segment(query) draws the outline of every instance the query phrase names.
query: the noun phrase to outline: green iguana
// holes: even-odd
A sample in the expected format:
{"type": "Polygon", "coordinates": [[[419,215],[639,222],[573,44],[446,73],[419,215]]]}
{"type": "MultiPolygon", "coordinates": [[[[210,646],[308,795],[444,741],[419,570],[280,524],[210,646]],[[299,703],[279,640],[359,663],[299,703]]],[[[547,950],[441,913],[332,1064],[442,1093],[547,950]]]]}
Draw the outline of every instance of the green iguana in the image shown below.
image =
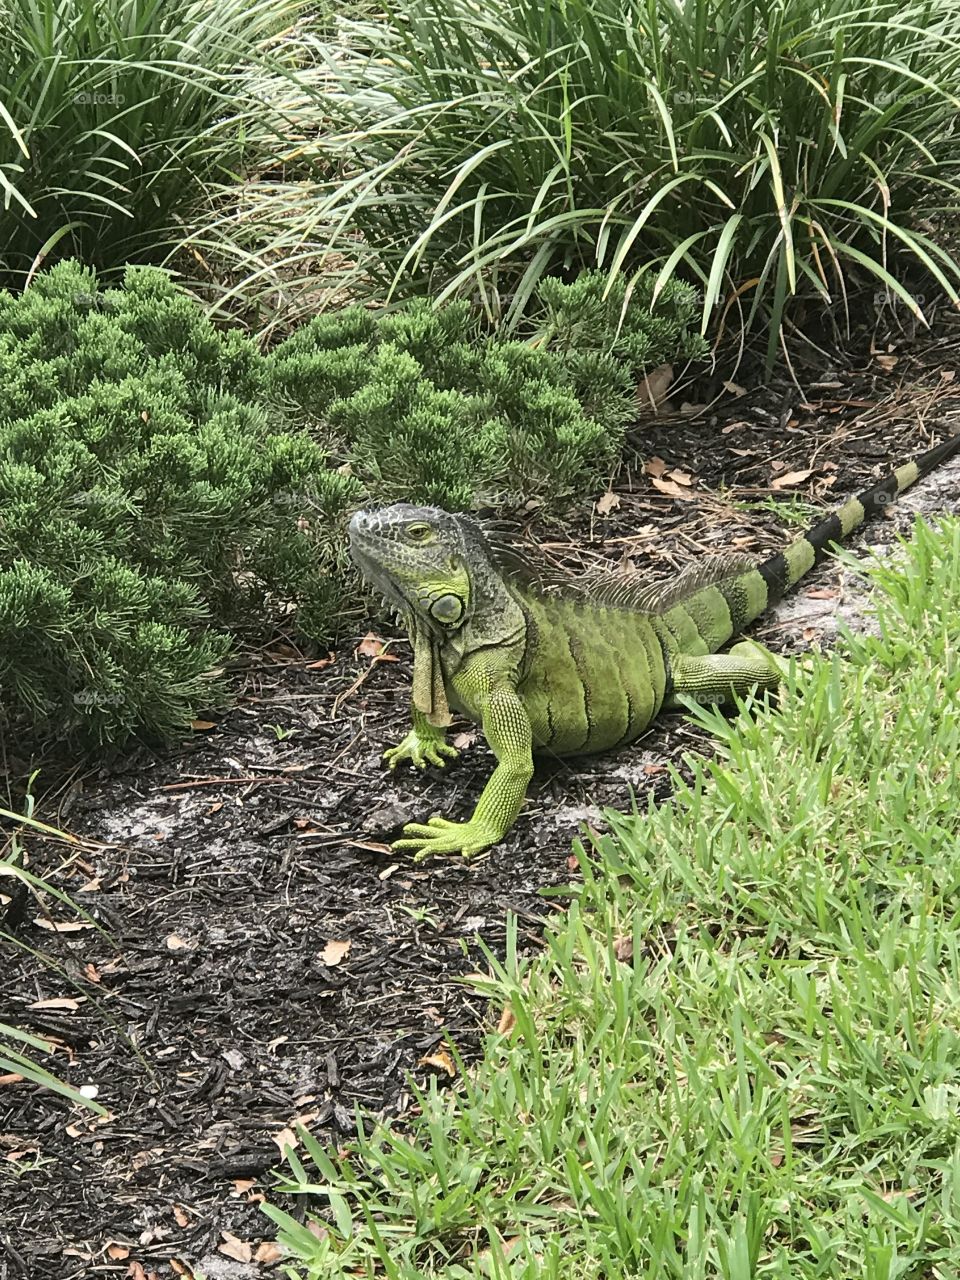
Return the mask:
{"type": "Polygon", "coordinates": [[[719,702],[777,685],[783,673],[775,657],[756,642],[740,642],[724,655],[716,652],[778,599],[823,558],[830,544],[854,530],[929,471],[960,450],[957,434],[854,498],[773,557],[757,565],[741,555],[709,555],[668,584],[646,585],[639,575],[607,571],[600,580],[556,577],[488,536],[474,517],[405,504],[355,513],[349,527],[352,554],[363,574],[404,617],[414,649],[412,728],[400,744],[384,754],[390,768],[407,759],[420,768],[458,756],[443,734],[452,708],[479,723],[498,762],[469,820],[463,824],[434,816],[426,825],[408,824],[393,848],[418,855],[458,853],[470,856],[500,841],[516,819],[533,771],[534,751],[562,756],[601,752],[633,741],[678,694],[719,702]]]}

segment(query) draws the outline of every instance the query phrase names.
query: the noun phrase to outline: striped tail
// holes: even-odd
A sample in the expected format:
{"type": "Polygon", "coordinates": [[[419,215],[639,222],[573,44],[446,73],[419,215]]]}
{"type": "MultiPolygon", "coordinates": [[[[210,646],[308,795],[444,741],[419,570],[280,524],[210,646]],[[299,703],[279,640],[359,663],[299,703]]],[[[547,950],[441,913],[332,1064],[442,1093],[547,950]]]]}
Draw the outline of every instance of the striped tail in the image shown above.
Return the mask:
{"type": "Polygon", "coordinates": [[[680,652],[693,655],[716,652],[784,595],[808,572],[823,560],[832,546],[894,501],[903,491],[960,450],[960,433],[898,468],[872,488],[854,497],[787,547],[757,567],[744,556],[721,555],[708,557],[666,587],[653,587],[647,595],[634,595],[633,607],[650,608],[657,614],[666,640],[680,652]]]}
{"type": "Polygon", "coordinates": [[[776,603],[808,572],[826,557],[831,545],[838,542],[874,516],[881,512],[914,483],[960,451],[960,434],[956,434],[913,460],[898,467],[870,489],[848,500],[840,507],[779,553],[758,566],[757,571],[766,585],[766,599],[763,609],[776,603]]]}

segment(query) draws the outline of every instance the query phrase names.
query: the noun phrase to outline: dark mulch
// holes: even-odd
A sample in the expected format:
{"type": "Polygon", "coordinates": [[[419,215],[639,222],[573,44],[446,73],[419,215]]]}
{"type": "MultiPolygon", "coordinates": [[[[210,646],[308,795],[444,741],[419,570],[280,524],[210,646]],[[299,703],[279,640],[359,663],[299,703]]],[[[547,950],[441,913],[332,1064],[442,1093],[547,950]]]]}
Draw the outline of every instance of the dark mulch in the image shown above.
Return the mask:
{"type": "MultiPolygon", "coordinates": [[[[95,1084],[110,1117],[99,1121],[28,1085],[0,1082],[0,1231],[8,1276],[171,1275],[170,1259],[202,1269],[210,1280],[269,1274],[268,1266],[234,1261],[274,1235],[258,1208],[286,1130],[299,1119],[333,1145],[349,1139],[357,1103],[369,1121],[407,1115],[415,1104],[407,1080],[445,1070],[423,1062],[452,1038],[468,1062],[479,1049],[487,1012],[461,976],[486,965],[478,940],[503,955],[508,912],[516,916],[521,946],[534,950],[559,900],[541,894],[577,874],[570,846],[585,822],[602,826],[601,808],[668,794],[667,762],[710,745],[680,718],[664,719],[640,742],[612,757],[541,764],[523,815],[502,846],[469,864],[437,860],[417,866],[387,847],[403,822],[440,810],[467,815],[492,768],[488,749],[463,725],[463,759],[446,772],[387,774],[379,754],[406,730],[409,652],[403,640],[391,638],[384,657],[358,637],[325,666],[282,647],[253,657],[238,675],[238,703],[229,714],[165,755],[138,749],[118,765],[75,779],[47,798],[39,815],[85,838],[78,849],[24,837],[34,870],[58,868],[53,881],[75,895],[117,941],[117,949],[93,929],[51,934],[38,926],[40,904],[15,898],[5,920],[26,946],[43,948],[61,968],[45,968],[26,953],[6,953],[1,1019],[50,1037],[63,1047],[56,1064],[75,1084],[95,1084]],[[81,1000],[77,1006],[42,1007],[50,1000],[81,1000]]],[[[793,530],[773,512],[741,509],[770,495],[779,476],[810,470],[775,496],[826,505],[873,480],[882,464],[928,446],[960,404],[939,371],[954,364],[951,338],[913,352],[903,336],[843,371],[800,369],[806,396],[782,382],[731,394],[698,420],[678,414],[637,434],[637,457],[615,486],[620,502],[605,517],[586,507],[564,530],[536,527],[549,555],[568,564],[627,557],[661,577],[705,551],[733,546],[758,555],[776,549],[793,530]],[[658,489],[641,465],[656,456],[666,465],[657,479],[690,494],[685,500],[658,489]]],[[[779,648],[800,647],[821,629],[804,619],[758,631],[779,648]]],[[[838,573],[827,567],[810,586],[821,613],[838,573]]],[[[73,917],[48,898],[45,905],[59,922],[73,917]]],[[[888,540],[894,523],[871,539],[888,540]]]]}

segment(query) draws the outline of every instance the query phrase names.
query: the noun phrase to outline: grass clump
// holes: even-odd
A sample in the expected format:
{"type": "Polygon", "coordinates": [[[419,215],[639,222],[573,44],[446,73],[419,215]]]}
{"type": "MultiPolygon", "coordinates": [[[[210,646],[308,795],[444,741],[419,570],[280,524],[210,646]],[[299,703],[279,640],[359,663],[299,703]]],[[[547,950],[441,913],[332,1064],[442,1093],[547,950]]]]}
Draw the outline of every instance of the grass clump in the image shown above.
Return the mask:
{"type": "Polygon", "coordinates": [[[300,0],[178,0],[160,5],[151,0],[0,0],[0,82],[5,88],[0,110],[0,244],[0,285],[18,286],[48,253],[73,254],[102,268],[120,268],[129,260],[157,262],[182,238],[184,220],[204,202],[207,185],[216,181],[235,183],[239,175],[267,164],[280,147],[286,110],[279,96],[273,108],[264,99],[262,84],[268,72],[284,85],[294,62],[289,30],[305,10],[300,0]]]}
{"type": "Polygon", "coordinates": [[[512,1280],[654,1276],[679,1280],[839,1280],[953,1276],[960,1249],[960,949],[957,942],[960,826],[956,803],[956,766],[960,742],[960,521],[946,520],[937,533],[920,521],[900,563],[874,570],[877,635],[846,639],[847,653],[790,676],[776,712],[754,704],[733,722],[702,707],[694,713],[717,734],[717,758],[691,761],[692,777],[665,806],[609,816],[611,828],[583,859],[585,882],[538,960],[521,961],[511,948],[485,989],[516,1022],[487,1039],[483,1060],[452,1094],[430,1088],[409,1131],[377,1129],[334,1158],[307,1134],[301,1158],[290,1152],[285,1190],[312,1196],[327,1229],[320,1240],[274,1207],[268,1210],[294,1257],[290,1275],[318,1280],[343,1274],[512,1280]]]}
{"type": "Polygon", "coordinates": [[[221,693],[214,678],[235,633],[263,634],[295,607],[302,631],[328,635],[341,594],[334,527],[359,489],[355,480],[328,467],[324,451],[303,432],[294,431],[266,404],[263,360],[255,346],[237,333],[223,335],[155,268],[129,268],[122,289],[99,290],[94,273],[66,262],[39,277],[23,296],[0,295],[0,724],[5,732],[78,734],[95,742],[118,741],[137,729],[160,735],[187,724],[199,707],[214,705],[221,693]]]}
{"type": "Polygon", "coordinates": [[[958,266],[948,254],[947,230],[957,201],[960,154],[954,125],[960,87],[960,12],[928,1],[863,5],[857,0],[626,0],[578,0],[545,6],[537,0],[403,0],[378,19],[343,24],[337,45],[318,44],[316,87],[325,127],[295,150],[296,164],[313,155],[317,185],[301,189],[302,223],[339,229],[329,241],[382,288],[480,295],[491,315],[514,322],[525,313],[540,277],[559,269],[600,268],[612,280],[649,272],[657,290],[679,273],[703,286],[703,331],[721,305],[739,298],[747,324],[770,324],[771,357],[790,300],[805,295],[841,312],[856,283],[909,300],[905,283],[918,266],[933,287],[956,299],[958,266]]]}

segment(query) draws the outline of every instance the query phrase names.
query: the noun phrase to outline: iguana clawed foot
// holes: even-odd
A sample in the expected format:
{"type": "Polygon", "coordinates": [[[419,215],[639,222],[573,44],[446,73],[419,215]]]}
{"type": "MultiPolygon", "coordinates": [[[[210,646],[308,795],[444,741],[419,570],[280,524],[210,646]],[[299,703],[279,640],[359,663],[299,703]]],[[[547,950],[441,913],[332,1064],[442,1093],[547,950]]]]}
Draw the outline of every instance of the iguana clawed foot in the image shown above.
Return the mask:
{"type": "Polygon", "coordinates": [[[497,843],[503,836],[502,832],[481,823],[473,822],[457,823],[438,816],[430,819],[427,824],[410,823],[404,827],[405,838],[393,842],[392,849],[398,852],[414,853],[414,862],[420,862],[429,856],[460,853],[465,857],[469,857],[497,843]]]}
{"type": "Polygon", "coordinates": [[[409,760],[416,768],[425,769],[428,763],[443,768],[446,762],[445,758],[456,759],[459,755],[458,750],[446,742],[441,731],[434,735],[412,729],[399,744],[383,753],[383,759],[392,771],[404,760],[409,760]]]}

